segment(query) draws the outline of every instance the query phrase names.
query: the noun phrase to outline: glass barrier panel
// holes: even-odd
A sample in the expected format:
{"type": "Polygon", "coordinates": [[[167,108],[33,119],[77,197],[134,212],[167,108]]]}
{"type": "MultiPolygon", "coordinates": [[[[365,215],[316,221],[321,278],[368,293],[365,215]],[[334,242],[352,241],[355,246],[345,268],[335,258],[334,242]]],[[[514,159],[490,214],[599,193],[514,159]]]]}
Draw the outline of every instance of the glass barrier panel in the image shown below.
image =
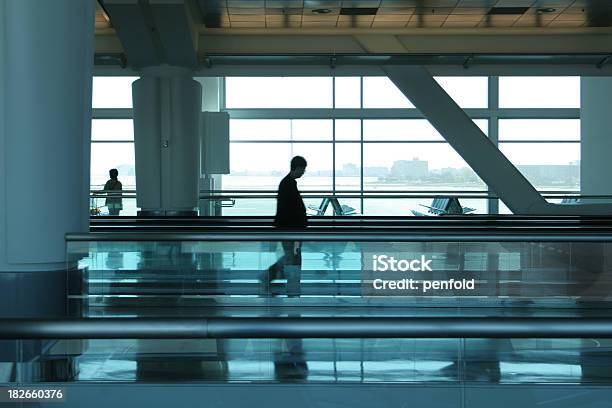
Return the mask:
{"type": "Polygon", "coordinates": [[[1,384],[14,387],[24,384],[45,384],[46,389],[58,389],[67,384],[112,382],[121,383],[251,382],[260,383],[289,382],[328,383],[491,384],[562,384],[609,385],[612,381],[612,341],[586,338],[570,339],[493,339],[387,338],[347,339],[327,338],[273,339],[96,339],[47,340],[44,349],[34,340],[13,340],[16,354],[0,361],[1,384]]]}
{"type": "MultiPolygon", "coordinates": [[[[612,299],[611,243],[593,242],[386,242],[254,241],[230,242],[217,241],[103,242],[74,242],[67,243],[71,274],[68,283],[70,309],[94,316],[132,307],[147,313],[159,306],[176,305],[205,305],[250,306],[289,305],[300,308],[315,305],[340,305],[370,315],[369,305],[408,309],[413,306],[461,306],[554,305],[576,307],[593,302],[604,304],[612,299]]],[[[265,308],[244,310],[257,315],[272,313],[265,308]]],[[[185,310],[170,307],[164,313],[184,314],[185,310]]],[[[324,313],[340,313],[334,307],[324,313]]]]}

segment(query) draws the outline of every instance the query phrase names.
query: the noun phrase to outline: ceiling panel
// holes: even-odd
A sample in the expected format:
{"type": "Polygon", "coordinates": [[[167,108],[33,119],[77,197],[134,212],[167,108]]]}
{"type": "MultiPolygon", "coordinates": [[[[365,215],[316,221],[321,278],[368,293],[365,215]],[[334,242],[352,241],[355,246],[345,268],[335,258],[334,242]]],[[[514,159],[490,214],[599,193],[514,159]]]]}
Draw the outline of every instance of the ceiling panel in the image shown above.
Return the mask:
{"type": "Polygon", "coordinates": [[[395,22],[400,21],[407,22],[411,18],[412,14],[402,14],[396,15],[398,14],[387,15],[383,14],[381,15],[376,15],[374,19],[374,21],[378,23],[383,22],[395,22]]]}
{"type": "Polygon", "coordinates": [[[379,28],[383,29],[396,28],[402,28],[406,26],[408,20],[404,21],[377,21],[375,20],[372,24],[372,28],[379,28]]]}
{"type": "MultiPolygon", "coordinates": [[[[202,15],[203,28],[333,28],[360,28],[365,29],[404,28],[432,28],[449,29],[483,27],[549,28],[612,27],[612,0],[196,0],[202,15]],[[528,7],[524,14],[488,15],[493,7],[499,8],[528,7]],[[351,16],[346,13],[359,13],[360,9],[372,15],[351,16]]],[[[96,11],[96,30],[110,29],[113,23],[107,19],[101,6],[96,11]]]]}

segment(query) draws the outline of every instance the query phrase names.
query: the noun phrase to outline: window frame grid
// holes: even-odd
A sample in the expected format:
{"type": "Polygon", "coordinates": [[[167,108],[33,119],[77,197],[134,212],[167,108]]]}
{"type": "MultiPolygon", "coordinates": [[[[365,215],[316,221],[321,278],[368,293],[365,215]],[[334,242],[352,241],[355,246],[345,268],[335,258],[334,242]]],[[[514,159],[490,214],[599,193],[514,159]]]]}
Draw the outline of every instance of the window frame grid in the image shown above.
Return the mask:
{"type": "MultiPolygon", "coordinates": [[[[416,108],[363,109],[363,82],[364,76],[360,76],[360,108],[335,109],[335,77],[332,77],[332,108],[300,108],[226,109],[226,77],[222,78],[220,101],[220,110],[229,114],[231,119],[332,119],[332,140],[276,140],[272,141],[258,140],[231,140],[229,143],[251,143],[332,143],[332,194],[342,193],[336,190],[336,143],[360,143],[360,212],[364,211],[364,149],[366,144],[387,143],[449,143],[444,140],[424,140],[418,139],[406,141],[398,140],[364,140],[363,131],[363,121],[371,119],[426,119],[416,108]],[[360,121],[360,136],[358,140],[336,140],[335,119],[354,119],[360,121]]],[[[506,119],[580,119],[580,108],[499,108],[499,76],[488,76],[488,107],[463,109],[471,119],[481,119],[488,120],[488,138],[499,148],[502,143],[522,143],[561,144],[574,143],[580,145],[581,140],[534,139],[524,140],[520,139],[499,141],[499,121],[506,119]]],[[[92,119],[133,119],[133,108],[92,108],[92,119]]],[[[488,214],[495,214],[499,213],[499,199],[488,199],[488,214]]],[[[91,140],[90,143],[134,143],[134,140],[91,140]]],[[[486,192],[490,195],[494,195],[493,191],[487,186],[486,192]]]]}
{"type": "MultiPolygon", "coordinates": [[[[449,143],[444,140],[428,140],[416,139],[407,141],[397,140],[364,140],[363,129],[364,120],[375,119],[427,119],[415,108],[363,109],[363,82],[364,76],[360,76],[360,109],[335,109],[335,76],[332,81],[333,91],[333,109],[306,108],[302,109],[227,109],[225,105],[221,108],[230,114],[231,119],[334,119],[332,144],[333,142],[332,167],[333,177],[332,181],[333,189],[332,194],[336,194],[336,179],[335,168],[336,158],[335,143],[359,143],[361,156],[360,161],[360,212],[364,214],[364,196],[366,192],[364,184],[364,152],[366,144],[387,143],[404,143],[408,144],[419,143],[449,143]],[[335,140],[335,119],[355,119],[360,120],[360,141],[335,140]]],[[[521,140],[499,142],[499,121],[505,119],[580,119],[580,108],[499,108],[499,76],[488,76],[488,108],[468,108],[463,111],[472,119],[482,119],[488,121],[488,137],[498,149],[501,143],[520,143],[521,140]]],[[[487,213],[492,214],[499,214],[499,199],[492,198],[487,200],[487,213]]],[[[531,139],[528,143],[581,143],[581,140],[541,140],[531,139]]],[[[316,141],[295,141],[292,143],[330,143],[330,141],[316,141]]],[[[495,196],[494,192],[487,184],[486,191],[488,195],[495,196]]],[[[243,142],[234,140],[229,143],[238,143],[243,142]]]]}

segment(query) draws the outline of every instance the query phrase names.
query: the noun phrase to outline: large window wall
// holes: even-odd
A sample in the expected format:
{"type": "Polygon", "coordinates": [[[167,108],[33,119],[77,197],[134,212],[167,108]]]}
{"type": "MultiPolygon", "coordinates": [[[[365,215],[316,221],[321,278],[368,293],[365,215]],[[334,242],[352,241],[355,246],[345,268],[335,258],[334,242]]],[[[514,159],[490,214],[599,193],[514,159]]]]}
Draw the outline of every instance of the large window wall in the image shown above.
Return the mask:
{"type": "MultiPolygon", "coordinates": [[[[308,161],[307,173],[298,182],[309,206],[316,209],[323,195],[337,194],[341,203],[365,215],[411,215],[413,211],[426,212],[433,195],[463,195],[462,204],[481,213],[509,212],[507,208],[494,199],[487,199],[488,188],[443,138],[386,77],[227,77],[224,82],[222,109],[230,113],[230,174],[222,176],[221,189],[225,196],[239,196],[232,207],[223,207],[223,214],[272,215],[275,208],[274,193],[280,180],[287,172],[291,157],[302,154],[308,161]]],[[[580,79],[575,77],[437,77],[437,81],[501,150],[540,191],[579,191],[580,131],[580,79]]],[[[92,137],[92,188],[100,188],[108,177],[108,168],[118,168],[125,188],[135,188],[131,94],[132,77],[94,77],[92,137]]],[[[123,213],[136,212],[135,203],[123,213]]]]}
{"type": "MultiPolygon", "coordinates": [[[[136,201],[133,197],[136,186],[135,173],[134,139],[131,83],[139,77],[94,77],[92,96],[93,115],[91,133],[91,152],[90,183],[92,192],[103,189],[105,183],[109,178],[109,169],[116,168],[126,196],[123,200],[123,215],[137,215],[136,201]]],[[[105,197],[97,197],[94,192],[90,200],[90,207],[94,212],[97,208],[101,214],[106,214],[105,197]]]]}
{"type": "MultiPolygon", "coordinates": [[[[506,156],[539,191],[551,192],[580,191],[580,77],[499,77],[499,111],[498,132],[499,148],[506,156]]],[[[509,209],[500,201],[499,213],[510,213],[509,209]]],[[[550,202],[560,202],[561,199],[549,198],[550,202]]]]}
{"type": "MultiPolygon", "coordinates": [[[[304,155],[309,162],[307,173],[298,183],[301,190],[313,196],[320,192],[338,195],[340,202],[366,215],[412,215],[413,211],[426,212],[434,194],[465,195],[461,203],[479,213],[509,212],[497,199],[473,198],[494,195],[465,162],[387,77],[291,77],[230,77],[225,79],[225,108],[230,114],[231,174],[223,176],[223,189],[229,193],[252,191],[273,191],[287,171],[290,158],[296,154],[304,155]]],[[[531,182],[542,192],[579,191],[580,129],[580,83],[578,77],[436,77],[437,81],[531,182]]],[[[259,201],[244,199],[234,207],[225,209],[227,214],[271,214],[274,210],[274,200],[259,201]]],[[[321,199],[314,197],[310,203],[314,208],[321,199]]]]}

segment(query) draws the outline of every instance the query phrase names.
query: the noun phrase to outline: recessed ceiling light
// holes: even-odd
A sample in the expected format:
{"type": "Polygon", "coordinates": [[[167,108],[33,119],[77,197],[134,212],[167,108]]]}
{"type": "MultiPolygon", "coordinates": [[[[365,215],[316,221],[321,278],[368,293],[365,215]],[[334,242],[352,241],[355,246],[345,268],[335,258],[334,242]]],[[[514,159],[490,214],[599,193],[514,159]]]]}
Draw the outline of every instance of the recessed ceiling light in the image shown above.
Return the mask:
{"type": "Polygon", "coordinates": [[[312,12],[314,14],[328,14],[332,12],[332,10],[327,8],[322,8],[318,9],[313,9],[312,12]]]}
{"type": "Polygon", "coordinates": [[[494,7],[487,13],[490,15],[521,15],[525,13],[530,8],[528,7],[494,7]]]}
{"type": "Polygon", "coordinates": [[[552,13],[556,12],[556,9],[554,8],[538,8],[537,11],[537,13],[542,13],[540,14],[548,13],[552,13]]]}
{"type": "Polygon", "coordinates": [[[340,15],[363,16],[372,15],[376,15],[378,11],[378,8],[373,8],[367,7],[369,8],[359,7],[344,7],[340,9],[340,15]]]}

